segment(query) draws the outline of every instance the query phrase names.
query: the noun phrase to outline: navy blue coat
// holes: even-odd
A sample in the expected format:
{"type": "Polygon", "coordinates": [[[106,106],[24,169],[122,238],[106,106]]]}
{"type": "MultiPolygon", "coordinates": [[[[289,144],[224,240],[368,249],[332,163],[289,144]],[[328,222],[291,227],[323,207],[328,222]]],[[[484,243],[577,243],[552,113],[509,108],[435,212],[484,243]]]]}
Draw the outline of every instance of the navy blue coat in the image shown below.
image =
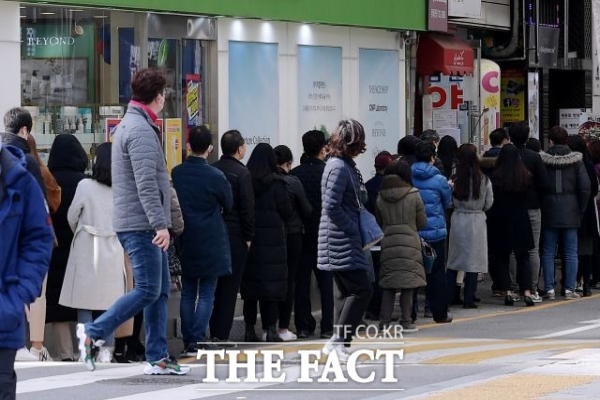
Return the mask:
{"type": "Polygon", "coordinates": [[[318,248],[318,268],[322,270],[335,271],[345,271],[361,269],[369,271],[371,267],[362,249],[362,242],[359,227],[359,206],[357,196],[359,189],[359,179],[355,171],[356,164],[353,160],[333,157],[327,162],[322,178],[322,211],[319,229],[318,248]]]}
{"type": "Polygon", "coordinates": [[[186,161],[172,170],[173,185],[179,199],[184,221],[184,230],[181,236],[181,256],[182,272],[185,277],[196,278],[216,277],[231,274],[231,259],[229,239],[222,214],[231,210],[233,202],[231,187],[224,174],[219,170],[209,165],[205,158],[195,157],[188,157],[186,161]]]}
{"type": "Polygon", "coordinates": [[[446,178],[436,167],[424,162],[418,162],[412,165],[412,178],[414,187],[418,188],[426,210],[427,218],[427,225],[425,229],[419,231],[419,235],[427,241],[435,242],[446,238],[447,234],[445,211],[451,203],[451,190],[446,178]]]}
{"type": "Polygon", "coordinates": [[[43,280],[48,270],[54,239],[42,191],[32,176],[26,171],[24,155],[18,149],[12,149],[8,147],[0,148],[0,229],[2,236],[0,243],[0,346],[4,348],[19,349],[25,345],[25,319],[24,306],[30,304],[40,295],[43,280]],[[17,157],[9,152],[14,150],[17,157]]]}

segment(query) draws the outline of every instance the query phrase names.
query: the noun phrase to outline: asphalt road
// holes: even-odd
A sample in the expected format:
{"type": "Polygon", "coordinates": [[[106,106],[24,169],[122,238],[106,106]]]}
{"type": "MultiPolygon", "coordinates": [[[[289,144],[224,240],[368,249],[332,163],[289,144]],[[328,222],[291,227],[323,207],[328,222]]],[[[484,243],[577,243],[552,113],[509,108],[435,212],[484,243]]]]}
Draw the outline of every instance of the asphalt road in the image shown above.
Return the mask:
{"type": "MultiPolygon", "coordinates": [[[[452,324],[433,324],[430,319],[419,318],[420,332],[404,335],[403,339],[376,338],[356,340],[350,350],[404,350],[403,358],[388,371],[384,362],[359,361],[355,370],[362,378],[374,372],[373,383],[359,383],[352,380],[347,366],[336,371],[334,363],[327,364],[325,358],[316,370],[307,372],[314,383],[298,383],[301,373],[299,354],[308,350],[319,350],[325,341],[287,343],[283,345],[243,345],[237,349],[284,350],[284,360],[281,371],[286,373],[286,383],[244,383],[226,382],[231,362],[222,362],[214,367],[218,383],[203,383],[208,371],[205,360],[185,359],[181,361],[192,366],[192,371],[187,376],[144,376],[142,364],[100,366],[96,372],[89,372],[79,363],[17,363],[18,400],[66,399],[73,398],[89,400],[110,399],[262,399],[382,399],[412,398],[419,399],[589,399],[600,398],[600,292],[589,298],[572,301],[558,300],[527,308],[521,302],[510,308],[502,305],[501,299],[489,297],[482,289],[480,308],[475,310],[453,309],[455,320],[452,324]],[[325,368],[329,368],[328,380],[332,381],[337,371],[347,382],[317,382],[325,368]],[[396,383],[381,382],[387,373],[398,379],[396,383]]],[[[256,364],[257,377],[261,378],[264,364],[260,362],[256,364]]],[[[243,379],[247,374],[246,369],[238,369],[238,376],[243,379]]]]}

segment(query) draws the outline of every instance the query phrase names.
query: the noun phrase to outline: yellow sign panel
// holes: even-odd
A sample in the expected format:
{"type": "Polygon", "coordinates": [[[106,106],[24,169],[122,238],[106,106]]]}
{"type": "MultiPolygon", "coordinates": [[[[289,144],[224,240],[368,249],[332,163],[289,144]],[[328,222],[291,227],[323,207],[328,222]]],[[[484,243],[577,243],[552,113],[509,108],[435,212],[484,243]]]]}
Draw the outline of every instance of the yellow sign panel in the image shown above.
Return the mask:
{"type": "Polygon", "coordinates": [[[502,86],[502,93],[501,116],[502,125],[504,126],[509,123],[523,121],[525,120],[525,98],[526,84],[524,70],[504,70],[501,78],[502,86]]]}
{"type": "Polygon", "coordinates": [[[165,119],[164,136],[165,140],[164,141],[165,151],[167,163],[167,167],[169,174],[175,166],[182,164],[182,121],[178,118],[165,119]]]}

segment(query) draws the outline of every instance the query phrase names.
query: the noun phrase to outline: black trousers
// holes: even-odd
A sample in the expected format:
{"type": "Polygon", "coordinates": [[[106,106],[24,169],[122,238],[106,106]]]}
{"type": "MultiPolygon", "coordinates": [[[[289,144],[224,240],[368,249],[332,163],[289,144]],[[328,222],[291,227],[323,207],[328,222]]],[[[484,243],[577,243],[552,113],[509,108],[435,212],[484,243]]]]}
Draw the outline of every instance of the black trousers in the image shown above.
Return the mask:
{"type": "Polygon", "coordinates": [[[256,324],[257,320],[258,305],[260,305],[261,321],[263,331],[266,331],[270,327],[276,324],[278,316],[278,307],[279,303],[278,301],[262,300],[259,301],[255,300],[244,300],[243,307],[243,311],[244,321],[247,326],[249,325],[253,326],[256,324]]]}
{"type": "Polygon", "coordinates": [[[16,400],[16,387],[17,379],[14,367],[16,354],[17,350],[14,349],[0,348],[0,400],[16,400]]]}
{"type": "Polygon", "coordinates": [[[429,306],[435,321],[443,320],[447,318],[448,314],[448,290],[454,290],[454,284],[451,288],[447,288],[447,282],[445,264],[446,266],[446,238],[441,240],[429,243],[435,251],[437,255],[430,273],[426,275],[427,286],[426,287],[426,297],[429,302],[429,306]]]}
{"type": "MultiPolygon", "coordinates": [[[[478,273],[474,272],[466,272],[464,280],[464,305],[470,305],[474,304],[474,300],[477,287],[477,281],[478,273]]],[[[452,305],[454,301],[456,283],[458,271],[450,269],[446,271],[447,281],[448,302],[448,306],[452,305]]]]}
{"type": "Polygon", "coordinates": [[[375,281],[372,283],[373,287],[373,294],[367,310],[373,317],[377,318],[380,314],[380,310],[382,303],[382,295],[383,291],[378,284],[379,280],[380,272],[380,265],[381,251],[372,251],[371,254],[373,262],[375,281]]]}
{"type": "Polygon", "coordinates": [[[337,341],[343,342],[348,345],[351,341],[360,323],[367,308],[372,295],[373,290],[367,270],[356,269],[358,270],[338,271],[334,272],[334,332],[337,337],[337,341]]]}
{"type": "Polygon", "coordinates": [[[328,271],[322,271],[317,268],[317,252],[318,234],[303,234],[302,250],[299,263],[296,272],[295,303],[295,326],[297,331],[301,331],[314,332],[316,323],[311,313],[310,289],[311,277],[313,272],[317,280],[320,293],[322,316],[320,325],[321,334],[333,332],[333,317],[334,313],[333,288],[333,274],[328,271]]]}
{"type": "MultiPolygon", "coordinates": [[[[509,268],[510,255],[509,253],[499,254],[492,252],[491,255],[490,264],[495,263],[498,269],[498,290],[505,291],[511,290],[511,280],[509,268]]],[[[521,290],[529,290],[532,286],[532,278],[531,269],[529,261],[529,253],[527,252],[515,253],[515,255],[517,266],[517,282],[521,290]]]]}
{"type": "Polygon", "coordinates": [[[279,302],[279,328],[284,329],[288,329],[289,327],[295,296],[296,271],[299,263],[302,250],[302,233],[287,234],[287,270],[288,274],[287,285],[287,290],[286,297],[284,301],[279,302]]]}
{"type": "Polygon", "coordinates": [[[248,247],[243,237],[236,235],[229,236],[230,244],[232,267],[232,274],[230,275],[219,277],[216,289],[213,310],[209,324],[211,337],[226,341],[229,337],[233,322],[235,311],[235,307],[243,273],[248,253],[248,247]]]}

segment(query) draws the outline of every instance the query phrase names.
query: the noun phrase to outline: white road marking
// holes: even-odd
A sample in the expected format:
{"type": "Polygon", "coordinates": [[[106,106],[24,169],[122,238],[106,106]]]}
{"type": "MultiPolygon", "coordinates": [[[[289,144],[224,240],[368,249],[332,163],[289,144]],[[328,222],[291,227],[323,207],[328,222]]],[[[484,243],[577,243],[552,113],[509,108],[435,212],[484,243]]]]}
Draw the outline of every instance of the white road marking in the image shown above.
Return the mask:
{"type": "Polygon", "coordinates": [[[547,339],[565,336],[586,331],[600,328],[600,320],[591,320],[589,321],[583,321],[578,324],[588,324],[587,326],[579,327],[561,331],[545,335],[537,336],[529,339],[547,339]]]}

